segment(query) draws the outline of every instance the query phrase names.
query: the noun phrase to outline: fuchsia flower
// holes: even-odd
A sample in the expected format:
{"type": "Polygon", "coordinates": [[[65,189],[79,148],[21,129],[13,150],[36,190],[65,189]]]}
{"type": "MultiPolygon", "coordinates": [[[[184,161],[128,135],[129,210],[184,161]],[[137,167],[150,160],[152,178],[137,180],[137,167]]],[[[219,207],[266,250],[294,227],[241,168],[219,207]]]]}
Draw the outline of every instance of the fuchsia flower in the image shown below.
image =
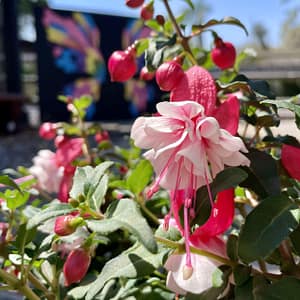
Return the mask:
{"type": "Polygon", "coordinates": [[[134,123],[131,132],[131,136],[135,142],[136,146],[150,150],[145,153],[145,157],[151,161],[155,171],[158,176],[154,188],[157,188],[159,184],[163,187],[170,190],[189,189],[194,190],[202,186],[211,181],[218,173],[224,169],[225,165],[230,166],[249,165],[249,160],[239,151],[248,152],[241,139],[233,136],[227,131],[221,128],[215,118],[205,116],[203,106],[194,101],[181,101],[179,102],[162,102],[157,104],[157,109],[160,116],[148,117],[139,117],[134,123]]]}
{"type": "MultiPolygon", "coordinates": [[[[166,219],[170,219],[172,213],[185,239],[186,249],[186,254],[180,257],[170,258],[171,262],[165,265],[171,271],[169,278],[170,286],[174,286],[174,291],[179,292],[190,290],[187,285],[192,277],[192,282],[197,282],[200,277],[198,270],[194,272],[193,264],[203,263],[203,258],[194,257],[190,250],[190,245],[225,255],[225,244],[218,235],[224,232],[231,224],[233,215],[232,209],[233,205],[227,207],[224,201],[218,200],[216,205],[213,201],[209,185],[213,178],[227,166],[250,165],[250,161],[240,152],[248,152],[241,139],[232,135],[237,131],[239,119],[239,106],[238,99],[234,96],[230,96],[223,104],[217,105],[217,99],[215,83],[209,72],[199,66],[195,66],[186,71],[171,91],[170,98],[171,102],[162,102],[157,105],[157,116],[138,118],[133,125],[131,134],[136,146],[150,150],[144,154],[151,162],[157,175],[155,182],[148,192],[149,197],[158,190],[159,186],[171,190],[171,210],[166,219]],[[198,188],[204,185],[207,186],[213,214],[205,225],[198,228],[191,234],[190,220],[195,214],[194,208],[196,199],[195,195],[198,188]],[[183,205],[183,228],[181,228],[178,212],[183,205]],[[186,284],[182,284],[183,279],[186,284]]],[[[228,199],[228,194],[221,194],[220,199],[228,199]]],[[[213,267],[214,263],[207,262],[207,266],[213,267]]],[[[233,192],[231,191],[230,198],[233,199],[233,192]]],[[[191,284],[194,290],[196,284],[191,284]]],[[[167,229],[168,224],[164,224],[167,229]]]]}
{"type": "Polygon", "coordinates": [[[91,256],[88,250],[82,248],[79,248],[72,250],[69,254],[64,264],[63,271],[65,279],[65,286],[68,286],[74,283],[80,282],[86,274],[90,264],[91,260],[91,256]]]}
{"type": "MultiPolygon", "coordinates": [[[[174,292],[183,295],[189,292],[196,294],[201,293],[207,289],[212,287],[212,275],[220,263],[207,257],[191,253],[190,255],[191,263],[193,266],[193,270],[192,274],[184,272],[186,269],[187,254],[172,254],[167,260],[164,267],[168,270],[167,283],[168,288],[174,292]]],[[[190,235],[189,240],[190,245],[200,249],[205,250],[220,256],[226,257],[226,245],[220,234],[224,233],[232,224],[234,213],[234,193],[233,189],[229,189],[218,194],[217,199],[212,208],[211,214],[207,222],[198,228],[190,235]]],[[[176,211],[176,224],[178,229],[183,233],[183,230],[179,221],[179,206],[176,211]]]]}
{"type": "Polygon", "coordinates": [[[69,191],[72,185],[73,176],[76,168],[73,164],[73,161],[82,155],[82,149],[84,141],[82,138],[73,138],[71,139],[67,138],[61,139],[61,137],[56,137],[61,141],[56,143],[57,149],[56,153],[49,150],[40,150],[37,156],[33,158],[33,166],[28,169],[30,173],[37,178],[39,188],[40,188],[50,193],[58,193],[58,199],[63,202],[67,202],[69,191]]]}
{"type": "Polygon", "coordinates": [[[58,193],[60,185],[63,175],[63,171],[64,173],[63,167],[59,166],[56,161],[56,154],[50,150],[44,149],[45,150],[40,150],[37,154],[33,159],[33,166],[28,169],[30,173],[37,178],[39,188],[40,188],[50,193],[58,193]]]}
{"type": "Polygon", "coordinates": [[[281,159],[284,167],[292,178],[296,179],[300,182],[300,171],[299,166],[300,152],[300,148],[298,147],[293,146],[285,144],[282,147],[281,159]]]}

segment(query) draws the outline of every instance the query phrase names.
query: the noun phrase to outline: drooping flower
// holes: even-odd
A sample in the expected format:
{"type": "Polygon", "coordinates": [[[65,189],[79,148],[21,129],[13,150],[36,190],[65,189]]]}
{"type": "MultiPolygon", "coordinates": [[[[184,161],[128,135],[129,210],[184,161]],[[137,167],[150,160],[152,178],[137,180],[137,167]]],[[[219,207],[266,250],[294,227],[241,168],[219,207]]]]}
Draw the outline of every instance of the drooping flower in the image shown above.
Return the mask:
{"type": "Polygon", "coordinates": [[[33,166],[28,169],[30,173],[37,178],[39,188],[40,188],[50,193],[58,193],[63,174],[64,171],[62,167],[57,164],[56,158],[56,154],[50,150],[44,149],[45,150],[40,150],[37,154],[33,159],[33,166]]]}
{"type": "Polygon", "coordinates": [[[211,56],[212,60],[216,66],[223,70],[233,67],[236,57],[236,52],[235,48],[232,43],[228,42],[225,42],[220,38],[219,37],[215,39],[215,46],[212,50],[211,52],[211,56]]]}
{"type": "Polygon", "coordinates": [[[72,215],[68,215],[64,216],[60,216],[55,219],[54,230],[55,233],[60,236],[64,236],[72,234],[76,230],[77,226],[81,224],[83,220],[81,217],[72,215]]]}
{"type": "Polygon", "coordinates": [[[77,249],[72,250],[69,254],[64,264],[63,270],[65,281],[65,286],[68,286],[74,283],[80,282],[83,278],[85,276],[90,264],[91,260],[91,256],[89,252],[85,249],[81,248],[77,248],[77,249]]]}
{"type": "Polygon", "coordinates": [[[149,3],[145,4],[144,3],[141,9],[140,14],[141,19],[143,19],[145,21],[152,19],[154,14],[154,1],[150,1],[149,3]]]}
{"type": "MultiPolygon", "coordinates": [[[[175,88],[177,84],[181,79],[184,74],[182,67],[179,63],[174,60],[166,62],[165,62],[159,66],[157,70],[155,75],[156,79],[156,81],[160,89],[164,91],[169,91],[175,88]]],[[[190,98],[185,98],[188,99],[190,98]]]]}
{"type": "Polygon", "coordinates": [[[187,99],[195,101],[202,105],[204,107],[205,115],[216,118],[221,128],[225,129],[234,135],[236,134],[239,122],[239,112],[240,106],[237,97],[233,94],[228,96],[228,98],[219,105],[217,105],[217,93],[214,80],[211,74],[205,69],[199,66],[193,66],[185,72],[181,79],[171,91],[170,97],[170,101],[183,101],[187,99]]]}
{"type": "Polygon", "coordinates": [[[126,5],[131,8],[136,8],[140,6],[144,3],[144,0],[126,0],[126,5]]]}
{"type": "Polygon", "coordinates": [[[298,147],[293,146],[285,144],[282,146],[281,159],[282,163],[284,167],[287,171],[288,173],[291,177],[300,181],[300,171],[299,166],[300,152],[300,148],[298,147]]]}
{"type": "Polygon", "coordinates": [[[56,136],[56,131],[57,127],[55,123],[46,122],[42,124],[39,129],[39,135],[43,138],[47,140],[50,140],[55,138],[56,136]]]}
{"type": "MultiPolygon", "coordinates": [[[[185,275],[187,257],[188,253],[182,254],[184,255],[174,254],[170,255],[165,264],[165,268],[168,270],[167,283],[168,288],[174,292],[183,295],[187,292],[198,294],[212,287],[212,276],[216,269],[220,264],[219,262],[210,258],[196,254],[190,253],[190,258],[193,269],[188,279],[185,275]]],[[[234,192],[232,188],[219,193],[215,202],[212,208],[210,216],[206,223],[196,229],[190,236],[188,241],[190,245],[202,250],[205,250],[222,257],[226,257],[226,246],[224,241],[220,235],[226,231],[232,224],[234,213],[234,192]]],[[[179,220],[179,211],[183,202],[181,199],[180,205],[176,207],[174,213],[177,228],[184,234],[184,231],[179,220]]]]}
{"type": "Polygon", "coordinates": [[[136,146],[150,150],[145,153],[145,157],[150,160],[158,177],[156,183],[156,188],[159,184],[164,188],[172,190],[187,189],[196,189],[210,181],[221,171],[224,169],[225,165],[230,166],[249,165],[249,160],[239,151],[248,152],[241,139],[233,136],[227,131],[221,128],[215,118],[205,116],[203,106],[194,101],[180,101],[178,102],[162,102],[157,104],[157,109],[160,116],[146,117],[139,117],[134,123],[132,127],[131,134],[136,146]]]}
{"type": "Polygon", "coordinates": [[[133,48],[128,49],[124,51],[119,50],[112,53],[108,61],[108,69],[111,77],[111,81],[122,82],[126,81],[132,77],[136,73],[137,69],[137,67],[135,49],[133,48]]]}

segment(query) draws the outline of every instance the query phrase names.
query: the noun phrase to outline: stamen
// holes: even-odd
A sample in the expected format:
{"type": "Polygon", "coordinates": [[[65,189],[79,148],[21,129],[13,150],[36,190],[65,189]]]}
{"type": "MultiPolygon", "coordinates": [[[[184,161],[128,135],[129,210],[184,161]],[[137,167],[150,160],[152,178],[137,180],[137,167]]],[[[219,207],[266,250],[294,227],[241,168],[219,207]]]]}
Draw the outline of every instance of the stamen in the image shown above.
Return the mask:
{"type": "Polygon", "coordinates": [[[206,172],[205,174],[205,177],[206,185],[210,201],[212,208],[214,204],[214,203],[210,187],[207,176],[206,172]]]}
{"type": "Polygon", "coordinates": [[[191,259],[190,245],[189,244],[190,230],[188,216],[189,218],[189,211],[188,206],[191,202],[191,199],[187,198],[185,199],[184,210],[184,234],[185,240],[186,258],[186,266],[192,268],[191,259]]]}
{"type": "Polygon", "coordinates": [[[170,211],[164,218],[163,228],[166,232],[167,231],[169,230],[170,216],[170,211]]]}
{"type": "Polygon", "coordinates": [[[176,154],[179,150],[180,146],[176,148],[170,156],[167,162],[162,170],[155,180],[151,187],[150,187],[146,193],[146,195],[147,199],[151,198],[155,192],[156,193],[159,189],[159,186],[161,181],[164,177],[170,165],[174,159],[174,158],[176,154]]]}

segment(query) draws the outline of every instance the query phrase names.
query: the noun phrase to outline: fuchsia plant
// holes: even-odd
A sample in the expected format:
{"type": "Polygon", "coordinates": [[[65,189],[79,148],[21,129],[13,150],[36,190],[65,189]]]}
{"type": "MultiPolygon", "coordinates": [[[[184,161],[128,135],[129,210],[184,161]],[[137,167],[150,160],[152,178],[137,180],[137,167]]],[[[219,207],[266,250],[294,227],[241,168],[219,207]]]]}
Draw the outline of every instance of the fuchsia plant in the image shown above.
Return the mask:
{"type": "MultiPolygon", "coordinates": [[[[168,14],[155,16],[154,1],[126,0],[124,4],[131,8],[139,8],[144,23],[152,33],[135,41],[126,49],[114,50],[107,62],[111,81],[122,82],[129,80],[151,80],[164,93],[153,112],[137,118],[132,125],[128,147],[123,148],[114,144],[110,135],[99,123],[85,123],[86,112],[92,101],[91,96],[71,97],[60,96],[70,114],[70,122],[43,123],[38,131],[41,137],[53,142],[53,150],[43,149],[38,152],[29,168],[21,167],[0,177],[0,289],[15,290],[30,300],[51,299],[181,299],[295,299],[300,292],[300,209],[299,140],[288,135],[276,136],[271,129],[278,124],[277,108],[286,108],[295,113],[295,120],[299,129],[299,97],[283,100],[275,100],[265,81],[254,81],[239,73],[239,65],[246,53],[238,54],[232,42],[225,42],[214,30],[218,24],[236,26],[248,32],[237,18],[214,19],[193,25],[190,33],[186,33],[184,16],[174,16],[171,1],[161,0],[168,14]],[[204,32],[211,33],[213,49],[197,49],[191,41],[204,32]],[[208,66],[213,66],[212,61],[218,68],[218,78],[213,77],[208,66]],[[144,67],[138,66],[137,61],[144,54],[144,67]],[[242,131],[240,126],[241,118],[246,125],[242,131]]],[[[186,4],[193,10],[193,1],[185,0],[186,4]]]]}

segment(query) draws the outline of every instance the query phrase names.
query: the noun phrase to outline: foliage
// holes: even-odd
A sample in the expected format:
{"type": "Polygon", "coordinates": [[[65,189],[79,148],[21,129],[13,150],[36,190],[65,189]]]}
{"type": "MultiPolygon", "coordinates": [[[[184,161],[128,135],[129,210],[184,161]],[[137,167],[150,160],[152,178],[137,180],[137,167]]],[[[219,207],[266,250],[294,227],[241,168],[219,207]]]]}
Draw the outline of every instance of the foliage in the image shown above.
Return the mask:
{"type": "MultiPolygon", "coordinates": [[[[194,24],[190,33],[185,34],[184,16],[174,17],[172,9],[172,1],[163,0],[168,16],[156,16],[144,23],[152,30],[152,34],[137,41],[121,54],[126,57],[130,51],[130,65],[139,56],[143,56],[148,72],[156,72],[164,62],[176,61],[177,69],[160,70],[160,76],[175,82],[164,97],[181,109],[183,121],[187,124],[184,131],[173,119],[166,126],[169,117],[175,111],[167,111],[161,106],[162,114],[154,115],[149,124],[143,116],[136,121],[134,131],[144,138],[130,142],[126,148],[114,145],[100,124],[85,123],[86,111],[92,100],[88,95],[76,98],[61,95],[60,100],[66,104],[71,116],[69,123],[60,122],[44,127],[44,136],[54,136],[55,152],[47,150],[39,153],[32,168],[20,167],[13,176],[5,174],[0,175],[0,264],[1,290],[15,290],[29,299],[172,299],[178,299],[297,299],[300,292],[300,215],[299,210],[300,190],[299,173],[300,147],[299,140],[290,136],[275,136],[271,130],[280,124],[279,108],[286,108],[295,114],[295,122],[300,129],[300,115],[299,96],[284,100],[277,100],[266,81],[251,80],[238,71],[247,51],[239,53],[232,67],[219,71],[218,78],[214,79],[208,73],[214,67],[209,50],[194,47],[192,42],[204,32],[210,32],[216,47],[222,47],[222,41],[216,31],[218,25],[236,26],[247,34],[247,30],[240,20],[234,17],[206,20],[201,24],[194,24]],[[205,109],[208,117],[201,115],[197,135],[202,129],[204,149],[212,148],[214,152],[202,152],[209,171],[202,179],[205,183],[195,188],[195,181],[201,179],[191,162],[183,161],[176,155],[190,149],[178,147],[179,131],[186,137],[194,138],[188,127],[197,117],[186,118],[186,107],[205,109]],[[163,179],[182,176],[183,165],[189,169],[192,183],[186,190],[176,178],[173,188],[166,188],[163,179]],[[243,133],[226,126],[234,122],[234,106],[238,108],[237,120],[242,119],[245,125],[243,133]],[[194,66],[200,66],[201,82],[190,83],[196,72],[187,72],[194,66]],[[77,248],[84,258],[87,271],[76,273],[84,265],[72,254],[77,248]],[[74,272],[77,282],[68,285],[66,265],[74,272]],[[217,144],[211,128],[218,130],[223,139],[217,144]],[[168,159],[157,161],[163,152],[173,151],[168,159]],[[151,150],[145,154],[133,142],[151,150]],[[164,126],[161,139],[156,139],[160,126],[164,126]],[[217,161],[219,151],[226,154],[224,160],[217,161]],[[236,159],[226,160],[232,153],[243,165],[239,166],[236,159]],[[189,93],[190,99],[178,99],[179,95],[189,93]],[[168,172],[172,163],[179,168],[168,172]],[[162,123],[154,125],[156,116],[162,123]],[[215,166],[221,169],[213,175],[215,166]],[[170,75],[179,68],[181,73],[170,75]],[[238,151],[231,150],[238,144],[238,151]],[[172,132],[174,140],[168,139],[172,132]],[[281,151],[288,146],[288,152],[281,151]]],[[[194,3],[190,0],[185,0],[187,7],[193,11],[194,3]]],[[[112,62],[115,67],[120,67],[117,55],[112,62]]],[[[131,5],[142,5],[143,1],[131,1],[131,5]]],[[[195,160],[201,159],[200,148],[195,160]]]]}

